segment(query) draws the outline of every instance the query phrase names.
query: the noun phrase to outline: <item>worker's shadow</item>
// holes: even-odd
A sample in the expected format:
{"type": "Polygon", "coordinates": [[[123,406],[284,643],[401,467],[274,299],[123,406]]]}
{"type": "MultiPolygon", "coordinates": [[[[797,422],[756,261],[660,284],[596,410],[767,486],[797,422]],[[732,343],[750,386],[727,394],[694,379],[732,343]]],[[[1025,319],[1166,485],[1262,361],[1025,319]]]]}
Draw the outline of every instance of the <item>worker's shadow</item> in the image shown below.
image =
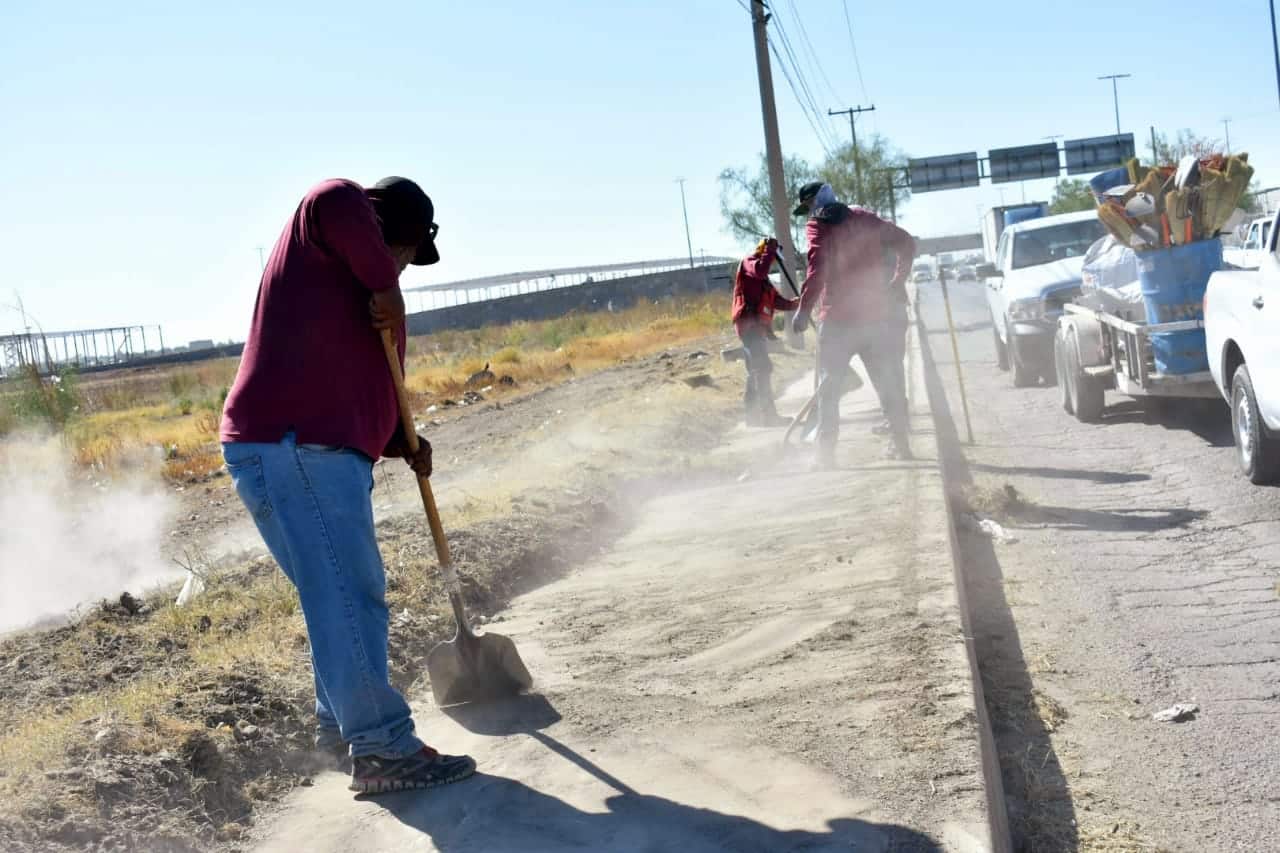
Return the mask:
{"type": "Polygon", "coordinates": [[[544,696],[530,695],[479,707],[450,709],[449,715],[473,732],[495,737],[524,733],[619,793],[605,800],[606,812],[589,812],[512,779],[481,774],[470,780],[435,791],[397,794],[381,798],[377,802],[404,824],[429,836],[435,848],[446,853],[481,850],[487,853],[559,851],[654,851],[679,850],[688,853],[719,851],[782,853],[786,851],[901,851],[905,853],[941,853],[943,848],[929,837],[904,827],[843,818],[830,820],[826,831],[779,830],[747,817],[694,807],[637,791],[542,730],[561,719],[544,696]]]}

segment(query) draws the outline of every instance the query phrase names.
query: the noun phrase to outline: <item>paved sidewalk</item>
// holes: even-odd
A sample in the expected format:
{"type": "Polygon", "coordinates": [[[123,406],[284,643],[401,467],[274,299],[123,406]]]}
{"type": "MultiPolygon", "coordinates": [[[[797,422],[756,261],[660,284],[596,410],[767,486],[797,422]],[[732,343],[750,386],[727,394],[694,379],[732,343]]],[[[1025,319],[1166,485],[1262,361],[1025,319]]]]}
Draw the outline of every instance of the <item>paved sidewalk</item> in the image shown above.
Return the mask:
{"type": "MultiPolygon", "coordinates": [[[[415,708],[424,734],[443,748],[475,754],[482,773],[475,779],[439,790],[355,802],[338,774],[328,774],[296,798],[259,840],[260,851],[312,850],[533,851],[986,851],[992,849],[973,688],[953,576],[949,523],[918,355],[913,347],[911,391],[916,462],[884,461],[885,440],[869,433],[879,414],[869,385],[846,399],[838,471],[808,474],[804,452],[780,453],[781,432],[738,429],[715,454],[722,462],[741,466],[754,455],[776,457],[747,480],[676,492],[647,502],[628,535],[574,573],[517,600],[497,628],[516,640],[538,682],[538,696],[448,717],[424,700],[415,708]]],[[[779,405],[783,413],[798,410],[812,384],[811,375],[793,385],[779,405]]]]}

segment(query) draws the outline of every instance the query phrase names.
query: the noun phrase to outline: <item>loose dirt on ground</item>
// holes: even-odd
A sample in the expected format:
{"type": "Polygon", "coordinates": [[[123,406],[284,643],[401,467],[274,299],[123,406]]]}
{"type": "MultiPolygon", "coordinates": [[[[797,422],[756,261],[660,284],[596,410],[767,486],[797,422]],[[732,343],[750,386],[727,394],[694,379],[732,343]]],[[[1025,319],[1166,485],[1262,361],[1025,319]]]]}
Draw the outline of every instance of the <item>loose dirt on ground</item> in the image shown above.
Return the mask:
{"type": "MultiPolygon", "coordinates": [[[[208,590],[186,609],[171,606],[176,587],[140,597],[128,595],[89,608],[72,624],[0,640],[0,850],[178,850],[238,849],[264,807],[292,789],[309,785],[327,765],[307,749],[311,733],[311,693],[307,645],[295,595],[268,558],[253,555],[254,534],[224,476],[177,491],[183,506],[171,534],[173,548],[207,577],[208,590]]],[[[482,623],[513,599],[591,558],[629,529],[637,503],[674,483],[699,483],[734,474],[703,458],[738,417],[742,367],[711,357],[726,340],[716,337],[505,402],[472,405],[423,424],[436,449],[436,485],[469,605],[482,623]],[[694,375],[710,375],[712,383],[695,388],[681,380],[694,375]]],[[[392,608],[391,665],[396,684],[411,692],[422,692],[425,652],[453,629],[434,572],[435,559],[410,475],[397,463],[378,465],[374,498],[392,608]]],[[[801,357],[781,357],[783,369],[797,370],[801,357]]]]}

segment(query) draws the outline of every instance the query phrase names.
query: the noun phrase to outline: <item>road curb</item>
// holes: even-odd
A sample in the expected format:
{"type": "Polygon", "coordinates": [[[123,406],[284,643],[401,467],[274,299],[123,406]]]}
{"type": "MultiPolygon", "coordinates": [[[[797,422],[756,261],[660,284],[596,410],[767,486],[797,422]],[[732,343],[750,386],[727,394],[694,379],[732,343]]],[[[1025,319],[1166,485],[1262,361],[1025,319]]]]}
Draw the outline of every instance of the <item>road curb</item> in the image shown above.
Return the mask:
{"type": "MultiPolygon", "coordinates": [[[[956,521],[949,497],[953,482],[947,461],[947,451],[959,452],[959,448],[944,448],[938,413],[949,411],[944,392],[936,382],[930,382],[925,367],[935,365],[918,311],[910,327],[908,350],[908,386],[915,441],[929,443],[937,460],[942,486],[940,498],[947,523],[947,539],[953,574],[956,599],[960,614],[965,651],[970,671],[971,694],[977,726],[984,789],[986,798],[990,848],[993,853],[1012,853],[1013,847],[998,753],[985,700],[972,627],[972,622],[956,531],[956,521]],[[918,421],[926,421],[929,429],[920,430],[918,421]]],[[[918,304],[918,288],[909,284],[912,304],[918,304]]]]}

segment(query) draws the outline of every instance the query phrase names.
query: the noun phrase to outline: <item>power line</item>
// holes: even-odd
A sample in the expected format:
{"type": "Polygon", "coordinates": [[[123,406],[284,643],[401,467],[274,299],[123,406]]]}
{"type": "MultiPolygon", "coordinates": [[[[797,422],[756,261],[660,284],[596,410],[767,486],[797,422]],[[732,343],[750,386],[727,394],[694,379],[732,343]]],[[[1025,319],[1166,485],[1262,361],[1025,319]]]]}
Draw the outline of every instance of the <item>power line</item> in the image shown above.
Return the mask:
{"type": "Polygon", "coordinates": [[[802,108],[807,104],[807,108],[819,127],[823,128],[822,132],[824,148],[830,149],[835,147],[833,132],[824,119],[821,111],[804,76],[802,67],[797,59],[780,17],[776,15],[772,18],[777,24],[776,30],[782,43],[783,48],[790,59],[790,63],[804,97],[802,108]]]}
{"type": "Polygon", "coordinates": [[[808,35],[795,0],[788,0],[792,16],[797,25],[804,44],[812,61],[812,65],[817,71],[826,87],[829,94],[837,101],[843,100],[835,91],[823,66],[819,54],[815,49],[808,35]]]}
{"type": "Polygon", "coordinates": [[[800,95],[796,85],[791,76],[783,59],[776,46],[769,40],[769,47],[783,74],[805,118],[827,155],[831,156],[832,151],[831,147],[820,131],[804,101],[800,95]]]}
{"type": "MultiPolygon", "coordinates": [[[[795,71],[796,81],[800,83],[800,91],[804,93],[805,101],[809,106],[810,113],[822,125],[822,110],[818,110],[818,102],[813,95],[813,91],[804,77],[804,69],[800,67],[800,60],[796,58],[795,50],[791,46],[791,38],[787,36],[786,28],[782,26],[782,19],[774,14],[773,22],[777,24],[776,30],[782,41],[782,46],[791,62],[791,69],[795,71]]],[[[827,142],[831,141],[831,128],[823,128],[827,136],[827,142]]]]}
{"type": "Polygon", "coordinates": [[[864,100],[871,100],[868,96],[860,63],[859,55],[853,30],[848,5],[848,0],[842,0],[842,4],[853,58],[861,92],[864,100]]]}

